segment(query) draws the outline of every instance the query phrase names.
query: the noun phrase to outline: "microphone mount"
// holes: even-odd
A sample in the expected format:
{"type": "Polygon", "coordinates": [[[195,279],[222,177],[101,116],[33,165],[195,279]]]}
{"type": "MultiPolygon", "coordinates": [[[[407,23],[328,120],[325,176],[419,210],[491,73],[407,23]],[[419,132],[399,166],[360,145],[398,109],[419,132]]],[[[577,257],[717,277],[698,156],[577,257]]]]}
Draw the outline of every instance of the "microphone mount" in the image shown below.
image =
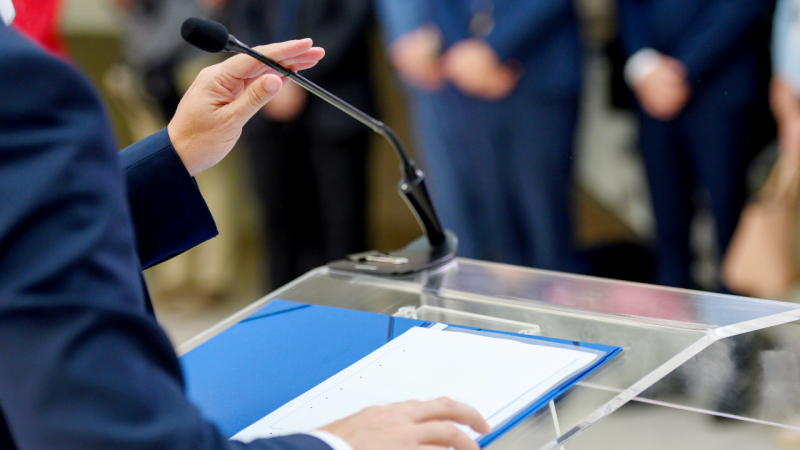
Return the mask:
{"type": "MultiPolygon", "coordinates": [[[[229,33],[224,51],[249,55],[290,80],[349,115],[385,138],[399,157],[402,177],[398,185],[398,191],[411,209],[422,228],[427,239],[420,237],[402,249],[385,253],[373,251],[349,255],[345,259],[329,263],[329,267],[333,269],[391,276],[406,275],[437,266],[454,259],[457,249],[457,238],[453,232],[443,229],[426,187],[424,173],[416,167],[399,138],[393,130],[382,122],[370,116],[295,72],[283,66],[246,45],[229,33]]],[[[223,25],[202,19],[190,18],[183,24],[185,29],[189,23],[218,31],[225,30],[223,25]]],[[[194,45],[197,39],[191,39],[184,34],[185,39],[194,45]]]]}

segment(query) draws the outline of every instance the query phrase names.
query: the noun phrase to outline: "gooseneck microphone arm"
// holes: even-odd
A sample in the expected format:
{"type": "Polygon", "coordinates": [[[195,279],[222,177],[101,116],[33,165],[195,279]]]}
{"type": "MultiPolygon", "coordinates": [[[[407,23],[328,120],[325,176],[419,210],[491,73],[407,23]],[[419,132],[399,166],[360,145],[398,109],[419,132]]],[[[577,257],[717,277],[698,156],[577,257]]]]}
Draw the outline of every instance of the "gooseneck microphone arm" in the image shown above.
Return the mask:
{"type": "Polygon", "coordinates": [[[399,138],[393,130],[382,122],[370,116],[295,72],[288,69],[242,43],[230,34],[224,51],[245,54],[251,56],[325,101],[357,120],[385,138],[396,152],[400,160],[403,177],[400,182],[398,189],[414,213],[421,225],[431,245],[435,247],[445,242],[445,233],[431,200],[424,181],[424,173],[416,167],[399,138]]]}
{"type": "Polygon", "coordinates": [[[188,18],[181,27],[182,37],[189,43],[202,50],[214,53],[224,51],[244,54],[252,57],[354,118],[388,140],[400,159],[402,176],[397,188],[422,226],[431,248],[426,257],[427,262],[419,267],[446,260],[454,256],[457,244],[455,236],[450,232],[445,232],[434,208],[425,184],[424,173],[417,169],[400,140],[393,130],[383,123],[368,115],[293,71],[288,69],[241,42],[229,33],[223,25],[206,19],[188,18]]]}
{"type": "Polygon", "coordinates": [[[320,98],[326,101],[368,127],[388,140],[390,144],[396,152],[401,162],[401,169],[407,180],[415,180],[418,175],[414,163],[410,158],[404,146],[394,131],[382,122],[370,116],[295,72],[288,69],[244,44],[232,35],[229,35],[224,51],[239,53],[248,55],[258,60],[320,98]]]}

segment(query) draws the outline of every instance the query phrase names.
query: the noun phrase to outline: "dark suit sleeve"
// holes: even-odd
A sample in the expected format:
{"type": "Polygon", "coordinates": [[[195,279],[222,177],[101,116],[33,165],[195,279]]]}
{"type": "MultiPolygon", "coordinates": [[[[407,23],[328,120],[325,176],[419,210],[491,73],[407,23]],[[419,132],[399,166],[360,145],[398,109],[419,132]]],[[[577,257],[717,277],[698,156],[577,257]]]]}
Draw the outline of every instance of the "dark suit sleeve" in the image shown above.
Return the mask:
{"type": "Polygon", "coordinates": [[[619,0],[618,6],[619,33],[621,38],[623,49],[626,59],[638,51],[645,48],[651,48],[654,46],[647,30],[648,25],[644,11],[644,6],[640,0],[619,0]]]}
{"type": "Polygon", "coordinates": [[[690,80],[696,80],[708,71],[717,66],[747,40],[749,34],[758,22],[760,18],[765,17],[770,3],[762,0],[718,0],[705,10],[701,16],[694,20],[692,27],[684,34],[679,45],[674,50],[672,56],[682,61],[688,68],[690,80]]]}
{"type": "Polygon", "coordinates": [[[433,25],[433,22],[427,0],[376,0],[375,4],[376,14],[381,24],[385,38],[387,43],[390,44],[400,37],[425,25],[433,25]]]}
{"type": "Polygon", "coordinates": [[[553,27],[562,26],[566,20],[573,18],[573,0],[537,0],[533,1],[508,2],[506,8],[497,11],[495,15],[496,29],[487,37],[487,41],[494,49],[502,60],[517,58],[521,51],[532,45],[542,36],[546,36],[553,27]]]}
{"type": "Polygon", "coordinates": [[[137,248],[142,267],[146,268],[170,258],[211,238],[218,234],[213,218],[197,186],[174,149],[166,128],[130,146],[119,153],[137,239],[137,248]]]}
{"type": "MultiPolygon", "coordinates": [[[[0,432],[0,448],[71,450],[206,449],[244,448],[244,444],[228,442],[185,398],[179,363],[165,334],[146,313],[128,208],[111,132],[98,100],[86,83],[71,67],[46,55],[7,28],[0,26],[0,144],[0,357],[0,405],[9,433],[0,432]],[[14,442],[2,442],[3,436],[10,435],[14,442]]],[[[279,450],[328,450],[321,441],[305,435],[256,442],[246,447],[279,450]]]]}

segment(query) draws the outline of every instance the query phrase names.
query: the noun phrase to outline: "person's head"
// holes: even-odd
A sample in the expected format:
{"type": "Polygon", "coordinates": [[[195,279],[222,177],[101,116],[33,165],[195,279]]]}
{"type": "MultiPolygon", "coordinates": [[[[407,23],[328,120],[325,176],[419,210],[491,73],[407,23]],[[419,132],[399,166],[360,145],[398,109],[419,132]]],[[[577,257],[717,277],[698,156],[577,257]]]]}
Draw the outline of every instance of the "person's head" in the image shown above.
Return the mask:
{"type": "Polygon", "coordinates": [[[7,27],[11,24],[15,16],[15,9],[12,0],[0,0],[0,19],[7,27]]]}

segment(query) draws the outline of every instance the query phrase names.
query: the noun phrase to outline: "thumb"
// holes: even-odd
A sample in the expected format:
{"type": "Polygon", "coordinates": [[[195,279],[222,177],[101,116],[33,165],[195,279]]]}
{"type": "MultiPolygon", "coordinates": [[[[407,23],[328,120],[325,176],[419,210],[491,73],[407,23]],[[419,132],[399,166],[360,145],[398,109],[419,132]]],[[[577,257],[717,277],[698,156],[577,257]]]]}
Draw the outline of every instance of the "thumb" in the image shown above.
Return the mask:
{"type": "Polygon", "coordinates": [[[267,74],[258,78],[249,84],[238,98],[231,102],[229,106],[234,119],[243,123],[247,122],[257,112],[280,91],[282,85],[282,81],[280,77],[273,74],[267,74]]]}

